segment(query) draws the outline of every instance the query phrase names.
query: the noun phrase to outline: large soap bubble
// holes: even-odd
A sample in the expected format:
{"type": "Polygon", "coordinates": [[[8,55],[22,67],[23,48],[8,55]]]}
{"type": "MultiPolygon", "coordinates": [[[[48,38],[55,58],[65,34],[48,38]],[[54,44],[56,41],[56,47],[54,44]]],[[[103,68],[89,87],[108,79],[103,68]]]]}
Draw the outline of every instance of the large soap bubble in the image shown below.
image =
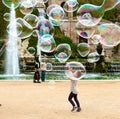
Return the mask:
{"type": "Polygon", "coordinates": [[[94,63],[98,61],[100,59],[100,55],[96,52],[93,52],[89,54],[87,58],[88,62],[90,63],[94,63]]]}
{"type": "Polygon", "coordinates": [[[114,24],[108,23],[104,23],[106,24],[102,24],[98,26],[98,30],[100,33],[102,38],[100,40],[101,44],[103,44],[105,46],[112,47],[117,45],[120,40],[120,27],[114,24]]]}
{"type": "Polygon", "coordinates": [[[65,43],[61,44],[59,44],[56,49],[55,52],[54,57],[55,55],[55,57],[58,61],[63,63],[67,61],[71,55],[71,48],[69,44],[65,43]]]}
{"type": "Polygon", "coordinates": [[[87,27],[92,26],[96,26],[101,20],[104,14],[104,11],[101,6],[98,6],[90,4],[83,4],[85,5],[81,5],[77,12],[77,18],[80,23],[85,26],[89,26],[87,27]]]}
{"type": "Polygon", "coordinates": [[[42,36],[39,40],[39,44],[41,51],[49,53],[54,51],[54,50],[56,46],[55,40],[54,40],[53,36],[49,34],[46,34],[42,36]]]}
{"type": "Polygon", "coordinates": [[[59,6],[59,7],[52,8],[48,15],[49,17],[50,22],[51,21],[54,26],[60,26],[63,22],[63,21],[65,14],[63,8],[59,6]]]}
{"type": "Polygon", "coordinates": [[[82,25],[82,24],[79,23],[81,22],[77,22],[75,28],[77,34],[82,37],[86,39],[88,39],[92,37],[95,32],[95,28],[91,27],[87,27],[82,25]]]}
{"type": "Polygon", "coordinates": [[[54,32],[54,28],[50,22],[48,22],[50,21],[44,18],[41,18],[39,21],[38,26],[37,24],[37,29],[40,37],[46,34],[53,34],[54,32]]]}
{"type": "Polygon", "coordinates": [[[20,7],[20,12],[25,15],[28,14],[32,13],[33,9],[33,5],[31,1],[29,0],[25,1],[22,1],[20,7]]]}
{"type": "Polygon", "coordinates": [[[3,3],[6,7],[11,8],[12,8],[12,5],[14,5],[14,8],[17,8],[19,5],[20,4],[20,0],[2,0],[3,3]]]}
{"type": "Polygon", "coordinates": [[[73,12],[77,10],[79,6],[79,2],[78,4],[77,0],[67,0],[63,6],[63,9],[67,12],[73,12]]]}
{"type": "Polygon", "coordinates": [[[33,28],[36,28],[37,25],[39,20],[37,16],[33,14],[28,14],[24,16],[24,20],[30,24],[33,28]]]}
{"type": "Polygon", "coordinates": [[[70,62],[66,63],[66,64],[65,68],[66,66],[66,71],[65,72],[66,76],[72,80],[79,80],[85,76],[86,74],[86,70],[83,64],[79,62],[70,62]]]}
{"type": "Polygon", "coordinates": [[[31,25],[23,19],[21,18],[17,18],[16,22],[17,20],[17,23],[21,24],[22,28],[22,33],[18,36],[22,39],[24,39],[30,37],[32,35],[33,29],[31,25]]]}
{"type": "Polygon", "coordinates": [[[87,43],[79,43],[77,46],[77,50],[80,55],[80,56],[85,57],[89,54],[90,50],[90,45],[87,43]]]}

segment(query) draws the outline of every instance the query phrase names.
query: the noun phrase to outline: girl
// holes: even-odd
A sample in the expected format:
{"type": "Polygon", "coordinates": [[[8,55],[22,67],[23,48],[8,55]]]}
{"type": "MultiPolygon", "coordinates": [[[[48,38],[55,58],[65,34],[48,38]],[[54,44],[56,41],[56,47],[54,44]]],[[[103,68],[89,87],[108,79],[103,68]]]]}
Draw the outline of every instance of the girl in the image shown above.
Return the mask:
{"type": "MultiPolygon", "coordinates": [[[[70,85],[70,93],[68,99],[72,106],[73,107],[71,111],[75,111],[76,110],[77,112],[80,112],[81,110],[80,104],[78,98],[77,98],[77,95],[78,95],[78,87],[77,87],[78,80],[72,80],[72,79],[70,79],[71,82],[70,83],[71,85],[70,85]],[[73,98],[74,98],[74,101],[73,101],[73,98]],[[77,104],[75,105],[75,103],[77,104]],[[75,102],[74,102],[75,101],[75,102]],[[77,106],[76,106],[77,105],[77,106]]],[[[69,72],[70,74],[69,74],[72,77],[75,75],[72,73],[72,68],[71,67],[69,69],[70,72],[69,72]]],[[[76,74],[75,74],[76,75],[76,74]]]]}

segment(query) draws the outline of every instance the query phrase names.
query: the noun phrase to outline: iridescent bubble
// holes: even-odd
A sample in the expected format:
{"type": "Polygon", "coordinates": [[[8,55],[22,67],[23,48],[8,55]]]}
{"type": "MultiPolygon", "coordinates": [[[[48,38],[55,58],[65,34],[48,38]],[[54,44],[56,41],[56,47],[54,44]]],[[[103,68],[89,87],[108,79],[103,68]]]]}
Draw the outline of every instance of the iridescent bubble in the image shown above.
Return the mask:
{"type": "Polygon", "coordinates": [[[49,18],[49,14],[52,9],[57,7],[61,7],[57,4],[53,4],[51,5],[49,5],[48,8],[47,6],[46,13],[49,18]]]}
{"type": "MultiPolygon", "coordinates": [[[[17,36],[18,36],[22,33],[23,29],[22,25],[19,23],[17,23],[16,26],[17,32],[17,36]]],[[[11,25],[10,23],[7,27],[7,31],[10,35],[14,36],[14,31],[9,30],[11,26],[11,25]]]]}
{"type": "Polygon", "coordinates": [[[37,29],[40,37],[41,36],[42,36],[46,34],[53,34],[54,30],[54,28],[50,22],[48,22],[50,21],[44,18],[42,19],[40,19],[39,24],[38,22],[37,29]]]}
{"type": "Polygon", "coordinates": [[[79,2],[78,4],[77,0],[67,0],[64,5],[63,8],[66,12],[73,12],[77,10],[79,6],[79,2]]]}
{"type": "Polygon", "coordinates": [[[60,26],[63,22],[64,24],[64,20],[63,20],[65,15],[64,10],[63,11],[62,7],[54,7],[56,8],[52,8],[51,11],[50,10],[48,17],[49,15],[49,20],[51,21],[54,26],[60,26]]]}
{"type": "Polygon", "coordinates": [[[54,40],[53,36],[49,34],[47,34],[43,35],[39,40],[39,43],[41,51],[49,53],[54,51],[54,50],[56,46],[55,40],[54,40]]]}
{"type": "Polygon", "coordinates": [[[66,69],[65,73],[67,77],[73,80],[79,80],[85,76],[86,74],[86,70],[83,64],[79,62],[68,62],[67,64],[66,62],[66,67],[65,65],[66,69]]]}
{"type": "Polygon", "coordinates": [[[90,50],[90,45],[87,43],[79,43],[77,46],[77,50],[80,55],[80,56],[85,57],[89,54],[90,50]]]}
{"type": "Polygon", "coordinates": [[[37,25],[39,20],[37,16],[33,14],[26,14],[28,15],[24,16],[24,20],[30,24],[33,28],[36,28],[37,25]]]}
{"type": "Polygon", "coordinates": [[[88,62],[90,63],[94,63],[98,61],[100,59],[100,55],[96,52],[93,52],[89,54],[87,58],[88,62]]]}
{"type": "Polygon", "coordinates": [[[4,20],[6,21],[10,21],[10,13],[5,13],[3,16],[4,20]]]}
{"type": "Polygon", "coordinates": [[[52,71],[52,63],[47,62],[46,65],[46,71],[52,71]]]}
{"type": "Polygon", "coordinates": [[[55,55],[55,57],[59,62],[63,63],[67,61],[71,55],[71,48],[69,44],[65,43],[61,44],[59,44],[56,49],[55,52],[54,57],[55,55]]]}
{"type": "Polygon", "coordinates": [[[95,28],[93,27],[88,27],[84,26],[81,24],[79,23],[81,22],[77,22],[75,28],[77,34],[82,37],[86,39],[88,39],[92,37],[95,32],[95,28]]]}
{"type": "Polygon", "coordinates": [[[93,35],[91,39],[90,39],[93,44],[98,44],[100,41],[102,37],[100,36],[102,35],[96,34],[94,35],[93,35]]]}
{"type": "Polygon", "coordinates": [[[28,51],[31,55],[34,55],[36,51],[34,47],[30,47],[29,46],[28,51]]]}
{"type": "Polygon", "coordinates": [[[22,39],[24,39],[30,37],[32,35],[33,29],[31,25],[23,19],[21,18],[17,18],[16,22],[17,20],[17,23],[21,24],[22,28],[22,33],[18,36],[22,39]]]}
{"type": "Polygon", "coordinates": [[[31,1],[28,0],[26,1],[21,2],[20,8],[20,12],[25,15],[28,14],[32,13],[33,9],[33,3],[32,5],[31,1]]]}
{"type": "Polygon", "coordinates": [[[120,27],[114,24],[108,23],[104,24],[102,24],[98,26],[98,30],[100,33],[102,38],[100,40],[101,44],[105,45],[103,46],[113,47],[117,45],[120,40],[120,27]]]}
{"type": "Polygon", "coordinates": [[[91,26],[89,27],[93,26],[96,26],[101,20],[104,14],[104,9],[103,11],[101,6],[98,6],[90,4],[83,4],[85,5],[81,5],[77,12],[77,18],[80,23],[85,26],[89,26],[87,27],[91,26]]]}
{"type": "Polygon", "coordinates": [[[15,9],[19,6],[20,2],[20,0],[2,0],[3,3],[6,7],[11,8],[12,8],[12,4],[13,4],[15,9]]]}
{"type": "Polygon", "coordinates": [[[33,30],[32,35],[34,37],[38,37],[38,31],[37,30],[33,30]]]}

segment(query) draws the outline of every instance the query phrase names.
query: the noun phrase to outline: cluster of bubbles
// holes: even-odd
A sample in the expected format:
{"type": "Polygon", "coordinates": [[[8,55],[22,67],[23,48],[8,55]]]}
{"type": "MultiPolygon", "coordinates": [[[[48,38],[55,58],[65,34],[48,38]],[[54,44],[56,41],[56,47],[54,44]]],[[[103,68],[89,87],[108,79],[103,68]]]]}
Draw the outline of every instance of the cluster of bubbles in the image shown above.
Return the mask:
{"type": "MultiPolygon", "coordinates": [[[[3,4],[9,8],[11,8],[11,7],[13,3],[15,9],[19,7],[20,12],[24,15],[26,15],[22,18],[18,18],[16,19],[17,25],[17,35],[22,39],[29,38],[32,34],[34,37],[38,37],[38,43],[41,51],[48,53],[55,52],[54,55],[56,59],[60,62],[64,63],[68,60],[71,55],[71,49],[70,45],[66,43],[62,44],[59,44],[57,47],[54,37],[54,27],[63,25],[64,23],[65,18],[66,14],[71,13],[77,11],[77,22],[75,26],[75,30],[77,34],[81,37],[85,39],[89,39],[92,43],[96,45],[100,43],[105,46],[109,47],[113,47],[120,43],[120,27],[114,24],[110,23],[103,24],[99,25],[100,22],[105,12],[113,8],[118,4],[120,3],[120,0],[104,0],[102,4],[103,5],[98,6],[91,4],[84,4],[80,6],[77,0],[68,0],[61,5],[55,4],[49,5],[46,9],[46,13],[44,10],[40,5],[43,5],[49,1],[47,0],[2,0],[3,4]],[[32,14],[34,8],[38,9],[40,16],[39,16],[32,14]],[[47,14],[47,18],[45,17],[47,14]]],[[[77,47],[77,50],[81,57],[86,57],[88,58],[88,62],[92,62],[93,63],[98,61],[99,59],[99,54],[96,52],[90,52],[90,45],[87,43],[79,43],[77,47]]],[[[68,67],[79,67],[80,69],[75,68],[73,72],[74,72],[78,70],[78,76],[73,76],[75,80],[81,79],[85,74],[85,69],[83,65],[81,63],[77,62],[70,62],[65,66],[68,67]],[[79,72],[82,70],[82,73],[79,72]]],[[[10,18],[10,13],[5,13],[4,16],[4,20],[9,22],[10,18]]],[[[34,47],[29,47],[28,50],[33,56],[35,54],[35,50],[34,47]]],[[[66,74],[69,78],[67,71],[66,70],[66,74]]],[[[8,25],[7,29],[9,29],[10,25],[8,25]]],[[[49,66],[51,66],[50,63],[49,66]]]]}

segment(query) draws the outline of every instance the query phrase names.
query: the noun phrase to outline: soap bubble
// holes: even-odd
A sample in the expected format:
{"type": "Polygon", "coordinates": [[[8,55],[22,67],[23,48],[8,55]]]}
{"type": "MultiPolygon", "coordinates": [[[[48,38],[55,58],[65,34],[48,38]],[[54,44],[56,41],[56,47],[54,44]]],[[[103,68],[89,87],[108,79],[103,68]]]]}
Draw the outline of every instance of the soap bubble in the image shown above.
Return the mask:
{"type": "Polygon", "coordinates": [[[93,35],[91,39],[90,39],[93,44],[98,44],[100,41],[102,37],[100,36],[102,35],[96,34],[94,35],[93,35]]]}
{"type": "Polygon", "coordinates": [[[66,64],[65,68],[66,66],[66,71],[65,72],[66,76],[72,80],[79,80],[85,76],[86,74],[86,70],[83,64],[79,62],[70,62],[66,63],[66,64]]]}
{"type": "Polygon", "coordinates": [[[33,4],[29,1],[28,0],[26,1],[21,2],[20,8],[20,12],[25,15],[28,14],[32,13],[33,9],[33,4]]]}
{"type": "Polygon", "coordinates": [[[63,21],[65,14],[63,9],[61,8],[63,7],[54,7],[56,8],[52,8],[51,11],[50,10],[48,17],[49,15],[49,20],[51,21],[54,26],[59,26],[65,21],[63,21]]]}
{"type": "Polygon", "coordinates": [[[102,24],[98,26],[98,30],[100,33],[102,38],[100,40],[101,44],[103,44],[105,46],[109,47],[113,47],[117,45],[118,45],[118,44],[120,40],[120,27],[114,24],[108,23],[104,23],[106,24],[102,24]]]}
{"type": "Polygon", "coordinates": [[[77,12],[77,18],[80,23],[85,26],[92,27],[90,26],[95,26],[101,21],[103,14],[104,16],[104,12],[101,7],[102,6],[97,6],[90,4],[83,4],[85,5],[81,5],[77,12]]]}
{"type": "Polygon", "coordinates": [[[80,56],[85,57],[89,54],[90,50],[90,45],[87,43],[79,43],[77,46],[77,50],[80,55],[80,56]]]}
{"type": "Polygon", "coordinates": [[[39,24],[38,22],[37,28],[39,36],[42,36],[46,34],[53,34],[54,30],[54,28],[50,22],[48,22],[50,21],[44,18],[42,18],[41,20],[40,18],[39,24]]]}
{"type": "Polygon", "coordinates": [[[49,53],[54,51],[54,50],[56,46],[55,40],[54,40],[53,36],[49,34],[47,34],[43,35],[39,40],[39,43],[41,51],[49,53]]]}
{"type": "Polygon", "coordinates": [[[12,8],[12,4],[13,4],[15,9],[19,6],[20,2],[20,0],[2,0],[3,3],[6,7],[11,8],[12,8]]]}
{"type": "Polygon", "coordinates": [[[63,6],[63,9],[67,12],[73,12],[77,10],[79,6],[79,2],[78,4],[77,0],[67,0],[63,6]]]}
{"type": "Polygon", "coordinates": [[[46,10],[46,13],[49,18],[49,14],[50,12],[53,8],[61,7],[57,4],[51,4],[53,5],[49,5],[46,10]]]}
{"type": "Polygon", "coordinates": [[[24,16],[24,20],[30,24],[33,28],[36,28],[37,25],[39,20],[37,16],[33,14],[26,14],[28,15],[24,16]]]}
{"type": "Polygon", "coordinates": [[[37,30],[33,30],[32,35],[34,37],[38,37],[38,31],[37,30]]]}
{"type": "Polygon", "coordinates": [[[6,21],[10,21],[10,13],[5,13],[3,16],[4,20],[6,21]]]}
{"type": "Polygon", "coordinates": [[[46,66],[46,71],[52,71],[52,63],[48,63],[47,61],[46,66]]]}
{"type": "Polygon", "coordinates": [[[87,27],[82,25],[82,24],[79,23],[81,22],[77,22],[75,28],[77,34],[82,37],[86,39],[87,39],[91,38],[94,34],[95,32],[95,28],[91,27],[87,27]]]}
{"type": "Polygon", "coordinates": [[[34,47],[29,47],[28,50],[31,55],[34,55],[36,51],[34,47]]]}
{"type": "Polygon", "coordinates": [[[22,25],[22,33],[18,36],[22,39],[24,39],[30,37],[32,35],[33,29],[31,25],[23,19],[21,18],[17,18],[16,22],[17,20],[17,24],[18,23],[22,25]]]}
{"type": "Polygon", "coordinates": [[[87,58],[88,62],[90,63],[94,63],[98,61],[100,59],[100,55],[96,52],[93,52],[89,54],[87,58]]]}
{"type": "MultiPolygon", "coordinates": [[[[23,29],[22,25],[19,23],[17,23],[16,26],[17,32],[17,36],[18,36],[22,33],[23,29]]],[[[9,24],[7,27],[7,31],[10,35],[14,36],[14,31],[13,30],[9,30],[11,26],[12,27],[15,27],[10,25],[12,24],[9,24]]]]}
{"type": "Polygon", "coordinates": [[[59,44],[56,49],[55,52],[54,57],[55,55],[55,57],[59,62],[63,63],[67,61],[71,55],[71,48],[69,44],[65,43],[61,44],[59,44]]]}

